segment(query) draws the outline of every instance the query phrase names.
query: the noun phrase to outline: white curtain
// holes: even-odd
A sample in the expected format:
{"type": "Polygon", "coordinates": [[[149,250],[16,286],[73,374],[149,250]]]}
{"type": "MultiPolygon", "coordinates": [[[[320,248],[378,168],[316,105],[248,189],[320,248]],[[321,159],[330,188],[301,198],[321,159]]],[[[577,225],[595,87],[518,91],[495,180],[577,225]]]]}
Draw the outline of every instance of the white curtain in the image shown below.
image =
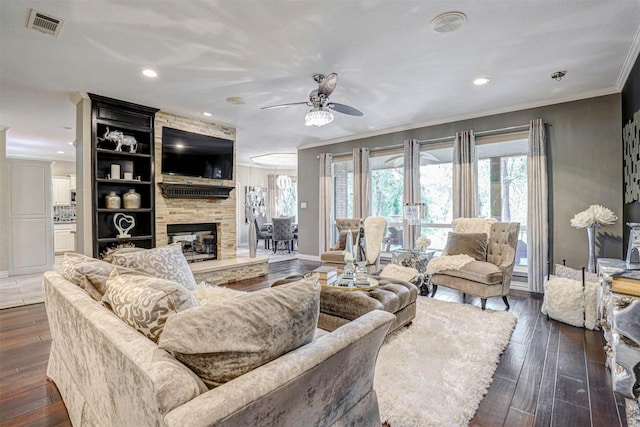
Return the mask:
{"type": "Polygon", "coordinates": [[[328,153],[322,153],[319,157],[319,253],[326,252],[331,244],[331,236],[333,196],[332,173],[332,154],[328,153]]]}
{"type": "Polygon", "coordinates": [[[268,174],[267,179],[268,177],[267,184],[268,212],[266,216],[271,223],[272,218],[279,217],[278,200],[278,188],[276,184],[277,174],[268,174]]]}
{"type": "Polygon", "coordinates": [[[353,151],[353,157],[354,167],[353,182],[354,218],[367,218],[370,214],[371,175],[369,160],[371,151],[367,148],[355,148],[353,151]]]}
{"type": "Polygon", "coordinates": [[[540,119],[530,121],[528,143],[528,156],[527,163],[528,187],[527,242],[528,278],[530,290],[534,292],[544,293],[543,283],[546,273],[549,247],[548,200],[548,181],[547,170],[546,137],[544,122],[540,119]]]}
{"type": "MultiPolygon", "coordinates": [[[[418,140],[404,140],[404,172],[403,205],[421,203],[420,186],[420,146],[418,140]]],[[[409,225],[406,219],[403,220],[403,239],[405,248],[409,249],[413,249],[415,241],[420,233],[420,225],[409,225]]]]}
{"type": "Polygon", "coordinates": [[[454,143],[453,166],[453,218],[465,217],[466,218],[473,218],[478,216],[478,197],[476,177],[477,163],[475,145],[475,137],[472,130],[456,133],[454,143]]]}

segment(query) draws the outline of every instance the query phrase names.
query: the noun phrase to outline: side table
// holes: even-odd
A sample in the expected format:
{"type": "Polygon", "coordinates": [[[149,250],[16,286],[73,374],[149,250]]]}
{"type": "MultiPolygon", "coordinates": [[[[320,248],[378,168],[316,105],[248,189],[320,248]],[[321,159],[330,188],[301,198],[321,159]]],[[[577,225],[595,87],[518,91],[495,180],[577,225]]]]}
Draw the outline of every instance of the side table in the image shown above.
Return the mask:
{"type": "Polygon", "coordinates": [[[421,296],[425,296],[429,294],[430,290],[430,275],[426,274],[426,269],[429,262],[433,257],[436,251],[432,250],[428,250],[423,252],[418,250],[400,249],[392,251],[392,264],[415,268],[418,272],[418,277],[419,281],[417,285],[421,296]]]}
{"type": "Polygon", "coordinates": [[[635,269],[639,265],[629,265],[622,260],[599,258],[597,263],[599,278],[599,302],[598,307],[603,332],[606,342],[605,350],[607,358],[607,365],[610,371],[613,390],[630,399],[638,399],[640,395],[640,328],[637,320],[640,316],[640,298],[614,292],[611,288],[611,273],[618,271],[623,271],[627,269],[635,269]]]}

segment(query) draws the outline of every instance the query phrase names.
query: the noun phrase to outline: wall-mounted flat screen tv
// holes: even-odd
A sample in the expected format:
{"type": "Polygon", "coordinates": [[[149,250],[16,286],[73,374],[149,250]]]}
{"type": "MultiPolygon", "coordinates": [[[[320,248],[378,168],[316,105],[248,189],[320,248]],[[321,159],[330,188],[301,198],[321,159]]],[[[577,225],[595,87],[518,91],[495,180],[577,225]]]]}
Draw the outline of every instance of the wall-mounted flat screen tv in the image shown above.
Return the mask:
{"type": "Polygon", "coordinates": [[[232,180],[234,141],[180,130],[167,127],[162,128],[162,157],[161,170],[163,174],[216,179],[232,180]]]}

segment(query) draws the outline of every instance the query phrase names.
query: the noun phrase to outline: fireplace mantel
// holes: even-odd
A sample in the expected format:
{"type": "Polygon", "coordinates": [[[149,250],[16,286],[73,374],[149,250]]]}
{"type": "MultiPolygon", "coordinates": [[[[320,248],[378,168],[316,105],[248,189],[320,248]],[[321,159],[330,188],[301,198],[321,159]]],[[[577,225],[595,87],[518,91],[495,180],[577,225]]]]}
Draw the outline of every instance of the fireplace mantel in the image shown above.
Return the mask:
{"type": "Polygon", "coordinates": [[[200,199],[225,199],[229,198],[231,192],[236,186],[215,185],[199,183],[169,182],[159,182],[158,184],[161,189],[162,195],[166,198],[200,199]]]}

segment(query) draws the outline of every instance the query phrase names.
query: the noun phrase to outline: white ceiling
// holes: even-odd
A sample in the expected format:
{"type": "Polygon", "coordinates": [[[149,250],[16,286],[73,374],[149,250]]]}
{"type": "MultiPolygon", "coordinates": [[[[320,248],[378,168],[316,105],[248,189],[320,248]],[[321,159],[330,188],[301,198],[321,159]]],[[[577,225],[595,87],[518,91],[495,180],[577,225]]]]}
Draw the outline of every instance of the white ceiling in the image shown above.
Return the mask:
{"type": "Polygon", "coordinates": [[[295,152],[296,147],[315,145],[406,128],[619,92],[640,49],[640,0],[525,1],[396,1],[384,0],[264,1],[213,0],[191,1],[130,0],[118,1],[50,1],[0,0],[0,126],[7,127],[7,156],[68,160],[75,158],[68,143],[75,139],[75,107],[70,99],[76,92],[90,92],[204,120],[203,111],[211,111],[211,121],[237,127],[237,162],[249,164],[249,157],[274,152],[295,152]],[[305,105],[261,111],[263,106],[308,100],[309,92],[317,86],[312,77],[313,73],[339,73],[339,84],[330,99],[364,111],[363,118],[335,113],[335,121],[321,128],[304,126],[305,105]],[[65,20],[61,34],[56,38],[25,28],[30,7],[65,20]],[[439,13],[459,10],[467,15],[467,23],[455,33],[438,34],[429,25],[439,13]],[[153,67],[160,75],[151,81],[141,75],[142,68],[153,67]],[[489,75],[491,82],[480,88],[472,84],[473,78],[489,75]],[[232,95],[246,99],[246,105],[231,105],[224,100],[232,95]],[[568,70],[565,78],[556,82],[549,76],[557,70],[568,70]]]}

